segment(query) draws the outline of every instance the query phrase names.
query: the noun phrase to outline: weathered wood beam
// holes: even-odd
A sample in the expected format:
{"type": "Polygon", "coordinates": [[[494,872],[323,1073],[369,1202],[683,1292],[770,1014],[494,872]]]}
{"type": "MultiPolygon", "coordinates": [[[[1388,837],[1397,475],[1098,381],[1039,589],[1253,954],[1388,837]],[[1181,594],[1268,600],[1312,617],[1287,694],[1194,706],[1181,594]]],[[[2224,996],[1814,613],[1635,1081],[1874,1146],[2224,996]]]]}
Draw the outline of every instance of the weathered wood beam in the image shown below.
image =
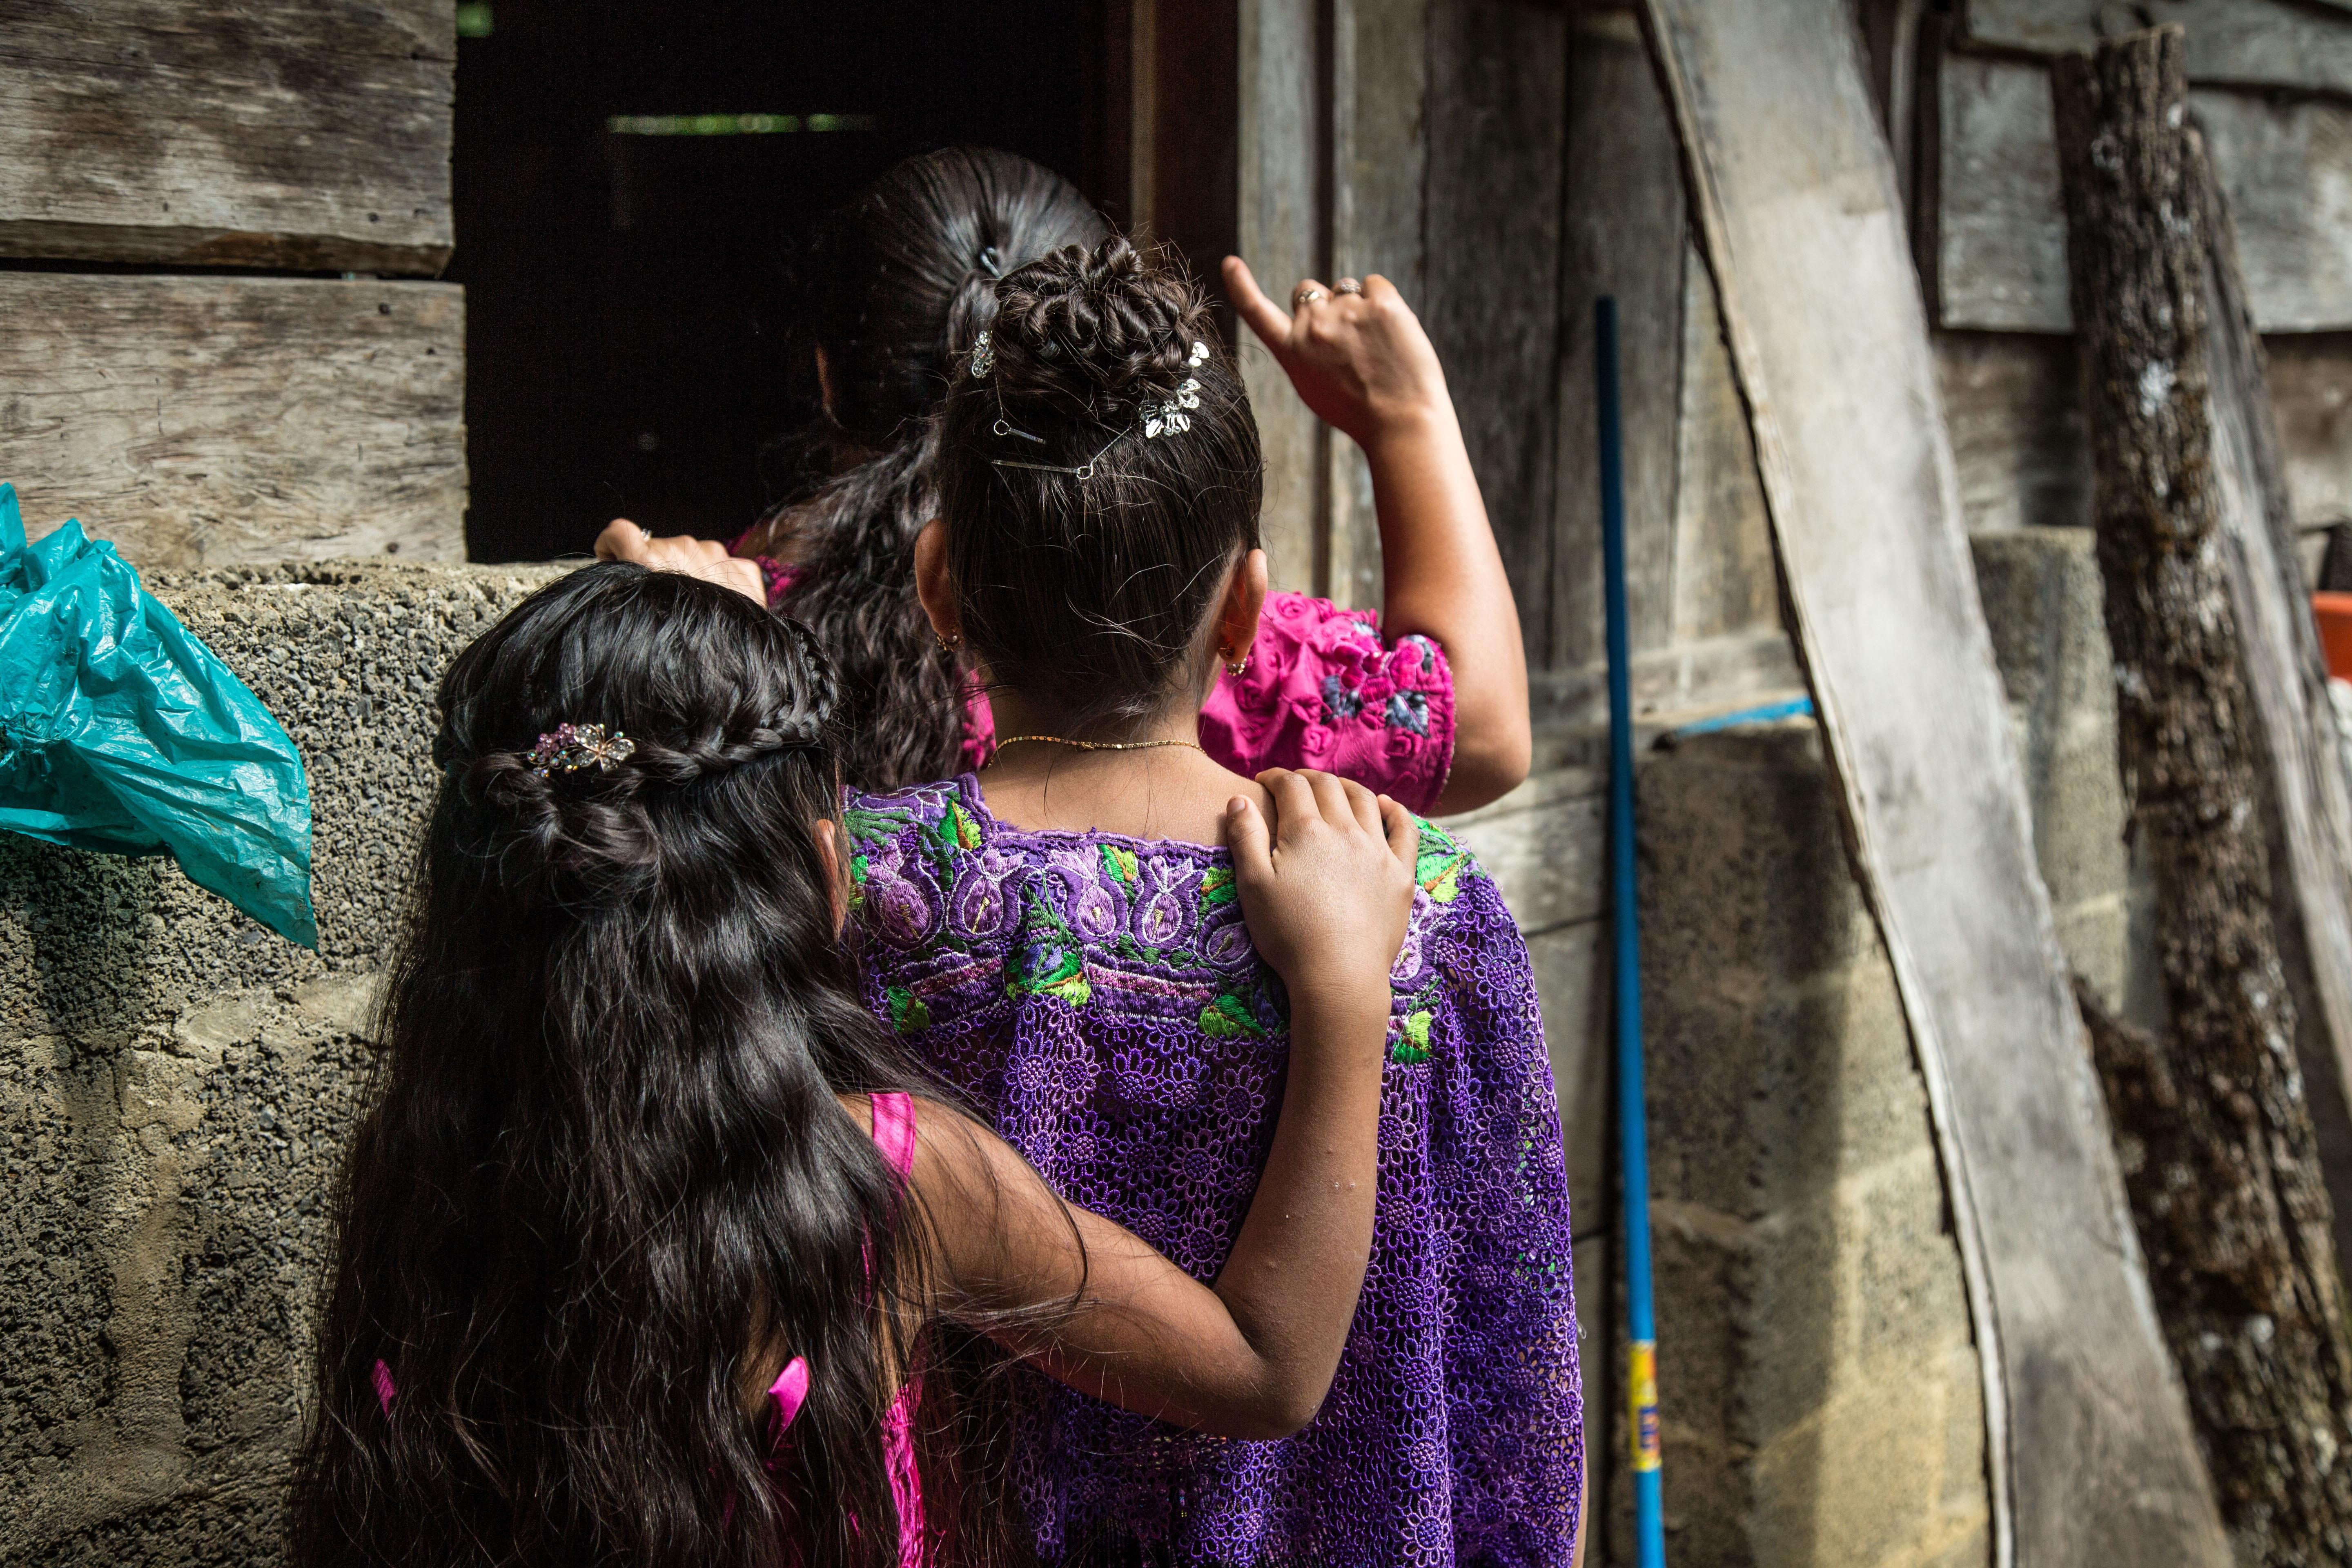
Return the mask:
{"type": "Polygon", "coordinates": [[[2285,87],[2352,95],[2352,7],[2340,0],[2162,0],[2157,4],[2118,5],[2112,0],[1968,0],[1962,11],[1967,37],[1988,46],[2052,55],[2085,49],[2116,30],[2158,20],[2184,26],[2188,80],[2255,87],[2285,87]]]}
{"type": "MultiPolygon", "coordinates": [[[[2061,206],[2047,70],[2027,60],[1946,54],[1940,73],[1937,194],[1933,218],[1938,321],[1947,328],[2061,332],[2070,330],[2063,210],[2061,206]]],[[[2352,162],[2352,102],[2278,99],[2219,88],[2190,90],[2187,105],[2204,131],[2232,212],[2254,320],[2263,331],[2317,331],[2352,326],[2352,253],[2342,238],[2352,226],[2352,185],[2343,175],[2352,162]]],[[[2337,26],[2352,48],[2352,17],[2337,26]]]]}
{"type": "Polygon", "coordinates": [[[2352,1551],[2352,1342],[2347,1340],[2328,1197],[2294,1053],[2295,1005],[2279,956],[2245,654],[2226,563],[2225,496],[2215,468],[2225,446],[2210,399],[2203,188],[2186,121],[2182,34],[2170,26],[2059,60],[2053,76],[2074,300],[2088,366],[2095,517],[2109,636],[2117,667],[2119,750],[2136,829],[2158,890],[2158,949],[2168,1019],[2159,1040],[2101,1026],[2095,1036],[2112,1118],[2134,1154],[2126,1177],[2159,1314],[2183,1378],[2240,1563],[2283,1565],[2341,1563],[2352,1551]]]}
{"type": "Polygon", "coordinates": [[[404,559],[461,559],[466,492],[463,410],[463,295],[454,284],[218,277],[186,278],[0,271],[0,478],[15,481],[35,534],[76,517],[141,568],[189,567],[396,553],[404,559]]]}
{"type": "Polygon", "coordinates": [[[2256,743],[2257,782],[2273,876],[2273,912],[2283,965],[2295,1003],[2297,1047],[2323,1169],[2335,1211],[2334,1237],[2338,1258],[2352,1254],[2352,803],[2286,480],[2284,447],[2268,384],[2267,358],[2250,315],[2226,201],[2193,129],[2189,145],[2200,188],[2206,245],[2210,383],[2223,555],[2243,647],[2256,743]]]}
{"type": "Polygon", "coordinates": [[[1726,317],[1734,369],[1746,399],[1795,630],[1842,792],[1858,874],[1880,923],[1924,1073],[1985,1378],[1997,1563],[2224,1564],[2229,1553],[2129,1237],[2120,1175],[2032,844],[2020,760],[1977,594],[1895,172],[1860,70],[1849,11],[1842,0],[1645,0],[1648,26],[1681,129],[1695,212],[1726,317]]]}
{"type": "Polygon", "coordinates": [[[452,0],[110,0],[106,5],[65,6],[39,0],[0,0],[0,256],[157,264],[438,274],[451,253],[450,165],[455,39],[452,0]]]}

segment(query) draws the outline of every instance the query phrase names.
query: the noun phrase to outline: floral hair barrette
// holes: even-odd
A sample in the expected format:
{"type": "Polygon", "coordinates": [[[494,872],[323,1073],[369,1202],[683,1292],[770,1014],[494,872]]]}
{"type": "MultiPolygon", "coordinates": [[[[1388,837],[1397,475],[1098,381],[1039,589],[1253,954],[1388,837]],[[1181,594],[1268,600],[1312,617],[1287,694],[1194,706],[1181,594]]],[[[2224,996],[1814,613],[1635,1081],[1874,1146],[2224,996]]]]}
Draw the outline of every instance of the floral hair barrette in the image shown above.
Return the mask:
{"type": "MultiPolygon", "coordinates": [[[[1148,440],[1163,435],[1189,431],[1191,425],[1189,411],[1201,407],[1200,384],[1196,378],[1188,376],[1167,399],[1145,405],[1142,429],[1148,440]]],[[[1188,368],[1196,370],[1208,359],[1209,350],[1204,342],[1194,341],[1188,361],[1188,368]]]]}
{"type": "Polygon", "coordinates": [[[635,753],[636,744],[620,731],[608,731],[601,723],[576,725],[567,722],[538,737],[537,744],[525,759],[538,777],[546,778],[551,772],[572,773],[592,765],[605,773],[635,753]]]}

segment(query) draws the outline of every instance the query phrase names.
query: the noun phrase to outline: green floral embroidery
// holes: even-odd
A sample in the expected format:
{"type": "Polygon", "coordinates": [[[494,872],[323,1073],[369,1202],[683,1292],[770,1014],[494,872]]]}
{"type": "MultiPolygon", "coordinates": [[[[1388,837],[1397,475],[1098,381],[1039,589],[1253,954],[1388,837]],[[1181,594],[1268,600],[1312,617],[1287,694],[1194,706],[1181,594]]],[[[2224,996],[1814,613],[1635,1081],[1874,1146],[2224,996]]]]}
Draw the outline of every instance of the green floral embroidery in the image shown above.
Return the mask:
{"type": "Polygon", "coordinates": [[[1469,858],[1440,827],[1423,820],[1416,868],[1416,879],[1436,903],[1449,903],[1458,896],[1461,873],[1469,866],[1469,858]]]}
{"type": "Polygon", "coordinates": [[[1265,1033],[1245,1003],[1236,996],[1228,994],[1216,996],[1200,1014],[1199,1024],[1204,1034],[1213,1037],[1242,1037],[1263,1038],[1265,1033]]]}
{"type": "Polygon", "coordinates": [[[1419,1010],[1406,1015],[1398,1032],[1391,1036],[1391,1058],[1404,1065],[1417,1065],[1428,1061],[1432,1057],[1431,1030],[1433,1014],[1428,1010],[1419,1010]]]}
{"type": "Polygon", "coordinates": [[[1007,995],[1016,998],[1025,994],[1050,994],[1076,1008],[1089,1003],[1093,990],[1086,976],[1082,944],[1064,919],[1039,897],[1033,894],[1006,983],[1007,995]]]}
{"type": "Polygon", "coordinates": [[[1201,886],[1201,903],[1204,910],[1234,902],[1238,896],[1232,867],[1211,867],[1205,870],[1201,886]]]}
{"type": "Polygon", "coordinates": [[[982,837],[978,823],[960,804],[950,801],[945,811],[923,829],[923,837],[931,854],[944,868],[950,864],[955,855],[980,846],[982,837]]]}
{"type": "Polygon", "coordinates": [[[888,986],[886,993],[894,1027],[899,1034],[908,1034],[929,1027],[931,1020],[927,1004],[904,985],[888,986]]]}
{"type": "Polygon", "coordinates": [[[843,812],[843,826],[853,845],[862,848],[885,845],[898,831],[913,822],[912,815],[906,811],[879,811],[850,805],[843,812]]]}
{"type": "Polygon", "coordinates": [[[1106,844],[1101,847],[1101,857],[1107,873],[1122,883],[1133,885],[1139,879],[1139,856],[1132,850],[1106,844]]]}

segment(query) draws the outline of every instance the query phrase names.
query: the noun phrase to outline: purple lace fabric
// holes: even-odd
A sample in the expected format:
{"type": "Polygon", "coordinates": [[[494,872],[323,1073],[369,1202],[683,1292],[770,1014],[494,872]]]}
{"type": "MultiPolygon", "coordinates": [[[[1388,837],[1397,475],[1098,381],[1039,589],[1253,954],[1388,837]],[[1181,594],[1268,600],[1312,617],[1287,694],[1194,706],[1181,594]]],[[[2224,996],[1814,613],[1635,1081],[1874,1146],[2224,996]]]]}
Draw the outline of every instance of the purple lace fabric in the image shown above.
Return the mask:
{"type": "MultiPolygon", "coordinates": [[[[1131,1559],[1182,1564],[1480,1565],[1566,1568],[1583,1478],[1570,1219],[1555,1098],[1527,950],[1489,879],[1441,829],[1423,825],[1414,910],[1398,963],[1380,1134],[1381,1183],[1371,1267],[1336,1380],[1320,1415],[1298,1436],[1272,1443],[1211,1438],[1125,1412],[1025,1373],[1018,1433],[1023,1499],[1046,1563],[1131,1559]]],[[[1220,847],[1106,835],[1023,831],[994,820],[970,774],[956,782],[845,801],[858,892],[854,929],[869,1005],[980,1107],[1066,1196],[1129,1226],[1200,1279],[1213,1280],[1237,1234],[1273,1135],[1288,1042],[1280,982],[1255,958],[1236,898],[1230,856],[1220,847]]]]}

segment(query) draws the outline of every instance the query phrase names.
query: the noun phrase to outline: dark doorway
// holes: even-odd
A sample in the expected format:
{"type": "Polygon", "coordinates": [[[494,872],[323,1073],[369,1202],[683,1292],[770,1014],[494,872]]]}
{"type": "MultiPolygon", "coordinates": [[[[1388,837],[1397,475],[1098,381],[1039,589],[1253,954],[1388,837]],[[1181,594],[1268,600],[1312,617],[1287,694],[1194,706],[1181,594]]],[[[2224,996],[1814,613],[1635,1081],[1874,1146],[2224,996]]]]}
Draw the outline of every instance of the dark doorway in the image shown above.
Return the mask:
{"type": "Polygon", "coordinates": [[[460,6],[454,181],[457,248],[447,276],[467,287],[468,553],[478,562],[532,560],[585,551],[608,518],[625,514],[656,532],[727,537],[749,524],[771,498],[759,455],[771,437],[815,416],[814,374],[790,343],[790,256],[812,221],[903,156],[959,142],[999,146],[1038,159],[1103,199],[1105,0],[910,0],[887,6],[761,0],[684,0],[663,6],[608,0],[499,0],[460,6]]]}

